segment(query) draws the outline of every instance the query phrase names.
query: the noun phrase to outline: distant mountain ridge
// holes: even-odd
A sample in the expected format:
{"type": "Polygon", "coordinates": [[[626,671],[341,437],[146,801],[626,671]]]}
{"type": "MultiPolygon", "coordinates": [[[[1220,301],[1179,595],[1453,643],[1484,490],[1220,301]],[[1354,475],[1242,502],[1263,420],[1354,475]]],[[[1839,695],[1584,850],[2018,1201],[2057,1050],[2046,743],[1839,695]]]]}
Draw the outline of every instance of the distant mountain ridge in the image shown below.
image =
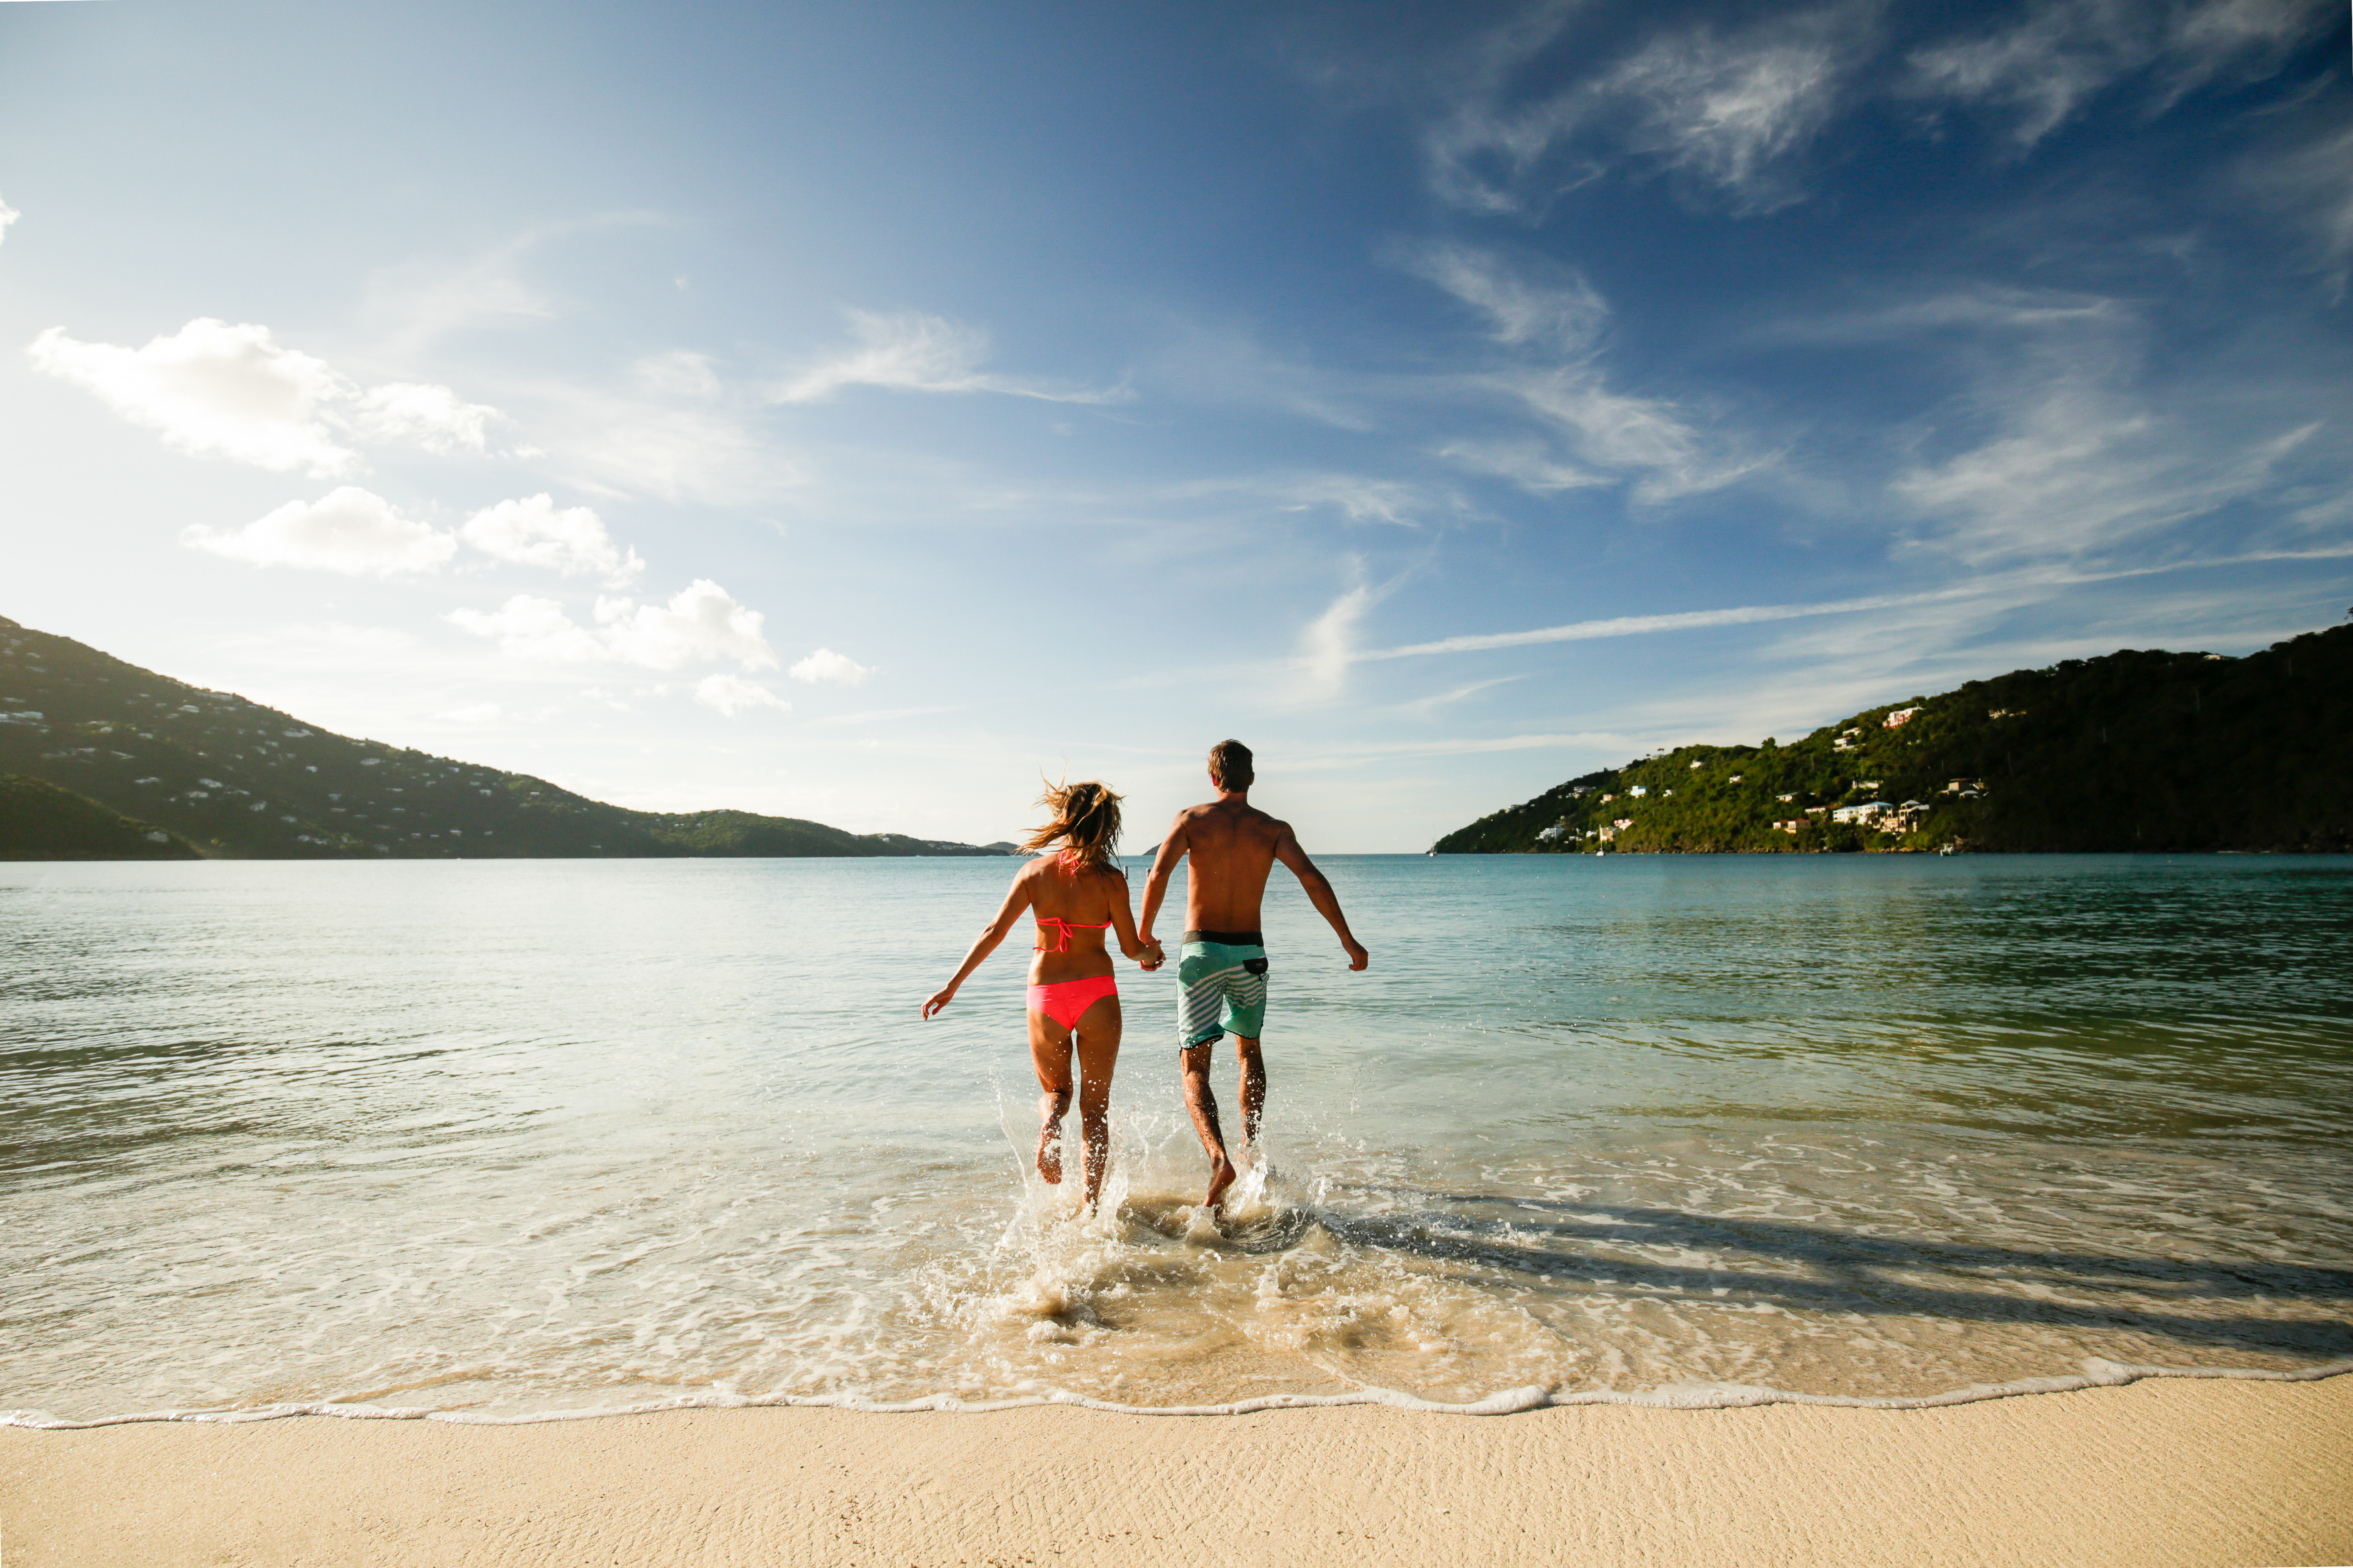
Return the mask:
{"type": "Polygon", "coordinates": [[[674,814],[642,813],[582,797],[544,780],[332,733],[237,696],[198,689],[0,616],[0,771],[55,788],[0,787],[0,859],[207,856],[237,858],[825,857],[993,856],[1018,853],[1009,842],[982,847],[890,834],[859,835],[818,823],[730,810],[674,814]]]}
{"type": "Polygon", "coordinates": [[[2129,650],[1967,683],[1952,692],[1872,708],[1787,745],[1685,747],[1580,777],[1443,837],[1433,853],[1753,852],[1890,849],[2067,852],[2353,849],[2353,626],[2338,626],[2233,659],[2212,654],[2129,650]]]}

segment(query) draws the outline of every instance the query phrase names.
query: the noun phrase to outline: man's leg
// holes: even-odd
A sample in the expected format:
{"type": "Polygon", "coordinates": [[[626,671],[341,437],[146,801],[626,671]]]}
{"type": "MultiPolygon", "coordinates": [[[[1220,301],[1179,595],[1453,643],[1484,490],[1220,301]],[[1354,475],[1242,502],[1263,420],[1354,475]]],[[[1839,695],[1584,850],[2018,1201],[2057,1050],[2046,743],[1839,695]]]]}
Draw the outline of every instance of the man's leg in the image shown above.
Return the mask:
{"type": "Polygon", "coordinates": [[[1266,1080],[1259,1039],[1236,1036],[1235,1039],[1240,1070],[1239,1090],[1244,1115],[1246,1144],[1255,1151],[1258,1147],[1265,1099],[1266,1080]]]}
{"type": "Polygon", "coordinates": [[[1210,1182],[1203,1205],[1215,1212],[1225,1191],[1232,1184],[1237,1175],[1227,1152],[1219,1121],[1218,1109],[1208,1076],[1213,1040],[1181,1049],[1182,1078],[1186,1102],[1204,1148],[1211,1162],[1210,1182]]]}
{"type": "Polygon", "coordinates": [[[1071,1067],[1071,1034],[1034,1008],[1028,1015],[1034,1070],[1041,1089],[1039,1107],[1041,1131],[1035,1159],[1039,1174],[1049,1184],[1060,1184],[1062,1174],[1059,1137],[1060,1123],[1069,1108],[1072,1091],[1071,1067]]]}

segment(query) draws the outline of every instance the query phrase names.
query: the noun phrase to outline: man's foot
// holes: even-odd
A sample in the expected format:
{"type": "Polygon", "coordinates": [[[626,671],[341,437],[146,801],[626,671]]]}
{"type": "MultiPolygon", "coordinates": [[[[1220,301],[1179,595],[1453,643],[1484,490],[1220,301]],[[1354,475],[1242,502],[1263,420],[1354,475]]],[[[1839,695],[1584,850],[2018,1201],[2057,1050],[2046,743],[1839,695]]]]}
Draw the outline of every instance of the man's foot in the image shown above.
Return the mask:
{"type": "Polygon", "coordinates": [[[1059,1124],[1050,1122],[1042,1127],[1036,1156],[1036,1166],[1043,1180],[1050,1184],[1059,1184],[1062,1178],[1059,1124]]]}
{"type": "Polygon", "coordinates": [[[1238,1173],[1230,1160],[1220,1159],[1213,1169],[1209,1184],[1203,1206],[1213,1213],[1219,1213],[1222,1197],[1236,1181],[1238,1173]]]}

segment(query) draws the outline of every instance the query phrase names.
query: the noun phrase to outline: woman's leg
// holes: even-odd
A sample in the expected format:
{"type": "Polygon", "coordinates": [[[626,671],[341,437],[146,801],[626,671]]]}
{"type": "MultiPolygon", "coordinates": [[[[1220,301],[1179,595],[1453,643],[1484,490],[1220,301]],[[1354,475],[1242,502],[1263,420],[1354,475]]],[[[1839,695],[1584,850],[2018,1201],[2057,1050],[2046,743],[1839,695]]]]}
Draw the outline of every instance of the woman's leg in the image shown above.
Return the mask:
{"type": "Polygon", "coordinates": [[[1083,1138],[1084,1202],[1090,1211],[1097,1205],[1108,1161],[1108,1109],[1112,1080],[1123,1033],[1123,1016],[1117,995],[1107,995],[1094,1002],[1079,1019],[1074,1032],[1079,1067],[1079,1100],[1083,1138]]]}
{"type": "Polygon", "coordinates": [[[1036,1155],[1036,1168],[1048,1184],[1059,1184],[1062,1176],[1059,1135],[1060,1123],[1069,1108],[1072,1092],[1071,1064],[1072,1033],[1033,1008],[1028,1015],[1033,1066],[1041,1091],[1039,1105],[1041,1130],[1036,1155]]]}

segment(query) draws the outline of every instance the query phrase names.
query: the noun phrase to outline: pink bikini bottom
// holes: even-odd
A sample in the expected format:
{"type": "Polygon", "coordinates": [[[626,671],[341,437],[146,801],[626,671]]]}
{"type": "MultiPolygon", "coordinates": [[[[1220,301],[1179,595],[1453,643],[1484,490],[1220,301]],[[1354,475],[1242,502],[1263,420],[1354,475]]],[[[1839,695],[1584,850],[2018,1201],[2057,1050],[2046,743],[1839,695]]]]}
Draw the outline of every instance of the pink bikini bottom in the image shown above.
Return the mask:
{"type": "Polygon", "coordinates": [[[1033,984],[1028,987],[1028,1008],[1042,1014],[1067,1030],[1074,1028],[1082,1016],[1099,999],[1117,996],[1116,977],[1109,974],[1045,984],[1033,984]]]}

